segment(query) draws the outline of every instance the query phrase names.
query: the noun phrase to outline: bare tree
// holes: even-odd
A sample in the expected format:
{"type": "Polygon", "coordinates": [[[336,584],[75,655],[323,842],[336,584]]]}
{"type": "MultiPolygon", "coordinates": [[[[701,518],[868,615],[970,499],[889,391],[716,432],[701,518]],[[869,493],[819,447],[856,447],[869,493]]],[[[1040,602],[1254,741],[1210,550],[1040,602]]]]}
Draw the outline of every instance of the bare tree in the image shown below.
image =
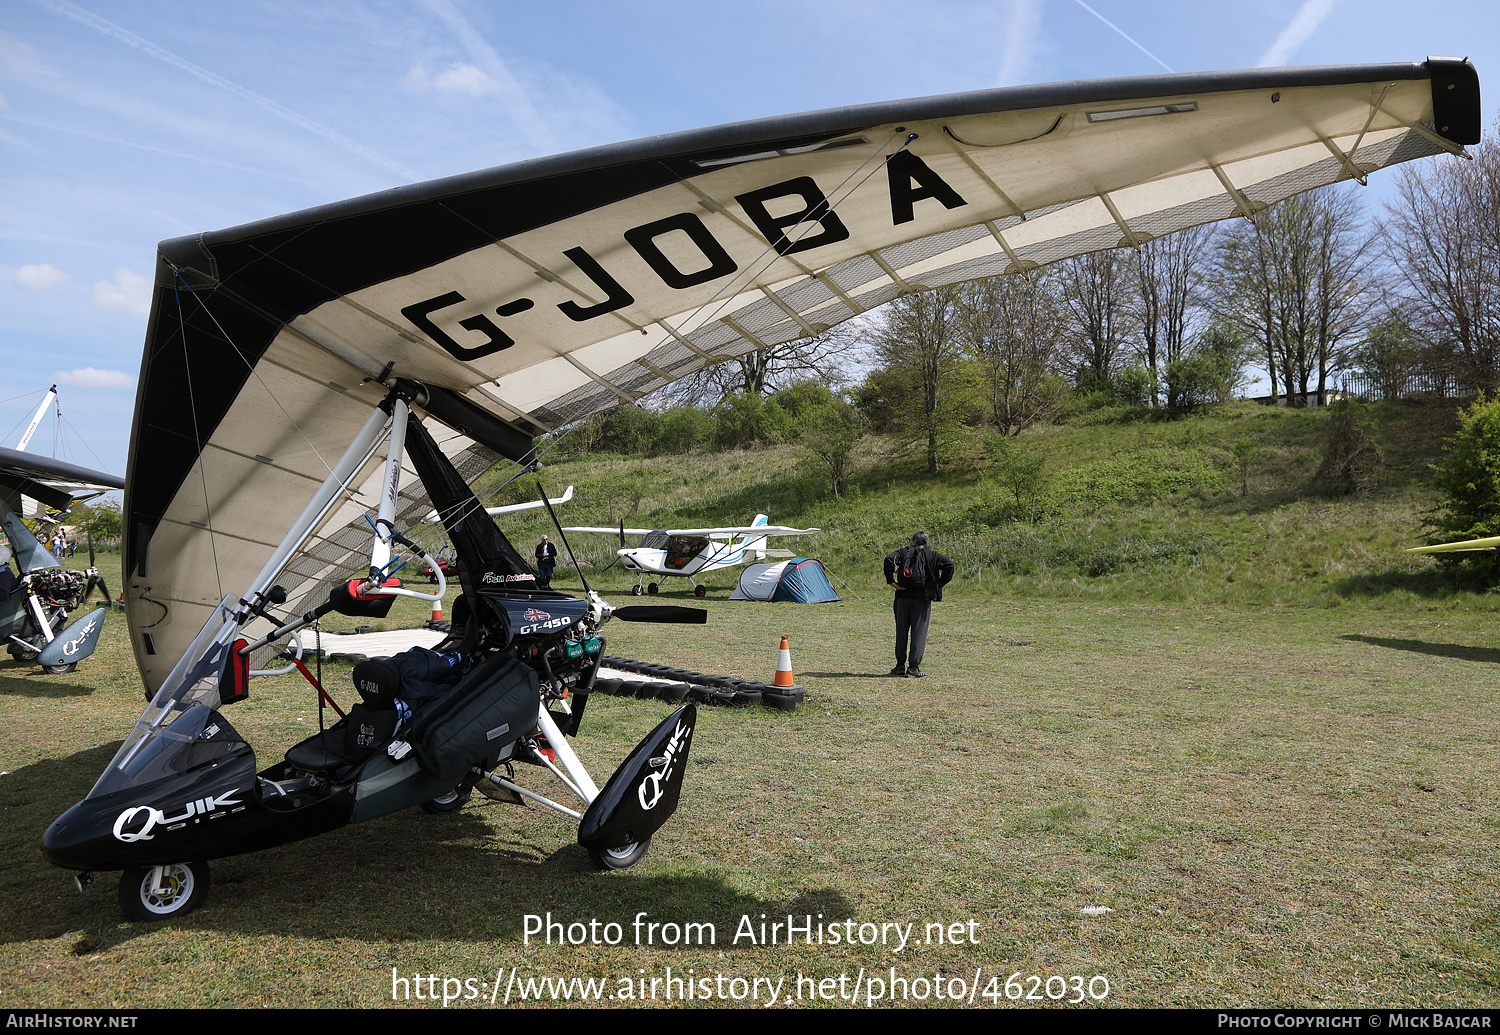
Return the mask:
{"type": "Polygon", "coordinates": [[[962,339],[959,317],[963,288],[945,287],[897,298],[882,308],[883,324],[875,337],[876,352],[888,375],[905,383],[891,401],[901,428],[912,441],[924,441],[928,473],[937,473],[940,446],[959,429],[968,394],[961,365],[962,339]]]}
{"type": "Polygon", "coordinates": [[[849,384],[867,347],[862,337],[862,327],[857,323],[844,323],[816,335],[767,347],[704,369],[675,383],[669,390],[675,398],[711,406],[729,396],[741,394],[766,395],[784,389],[799,381],[814,380],[835,389],[849,384]]]}
{"type": "Polygon", "coordinates": [[[1065,260],[1060,265],[1063,291],[1071,316],[1072,344],[1077,370],[1076,380],[1079,387],[1094,387],[1106,385],[1117,368],[1124,339],[1132,293],[1126,254],[1113,250],[1085,255],[1065,260]]]}
{"type": "Polygon", "coordinates": [[[1004,433],[1014,434],[1055,412],[1067,391],[1058,374],[1067,327],[1068,312],[1059,292],[1059,279],[1053,271],[1035,270],[1028,277],[1004,276],[976,282],[963,289],[959,313],[965,346],[975,360],[991,422],[1004,433]]]}
{"type": "Polygon", "coordinates": [[[1286,200],[1259,214],[1253,225],[1233,227],[1222,236],[1219,254],[1220,291],[1216,300],[1217,313],[1260,343],[1275,395],[1278,383],[1292,403],[1301,404],[1315,385],[1320,403],[1326,403],[1329,377],[1340,365],[1364,318],[1369,242],[1362,232],[1359,207],[1355,196],[1328,187],[1286,200]]]}
{"type": "Polygon", "coordinates": [[[1402,169],[1397,181],[1397,200],[1383,226],[1384,252],[1402,279],[1412,325],[1437,353],[1451,353],[1456,377],[1471,386],[1485,390],[1500,386],[1500,208],[1500,147],[1492,139],[1477,146],[1473,162],[1446,160],[1402,169]]]}
{"type": "MultiPolygon", "coordinates": [[[[1159,383],[1163,366],[1184,358],[1188,344],[1192,311],[1199,305],[1201,273],[1209,258],[1214,228],[1205,226],[1192,228],[1147,242],[1136,252],[1133,262],[1135,277],[1134,314],[1141,331],[1140,357],[1159,383]]],[[[1152,406],[1160,406],[1158,390],[1152,387],[1152,406]]]]}

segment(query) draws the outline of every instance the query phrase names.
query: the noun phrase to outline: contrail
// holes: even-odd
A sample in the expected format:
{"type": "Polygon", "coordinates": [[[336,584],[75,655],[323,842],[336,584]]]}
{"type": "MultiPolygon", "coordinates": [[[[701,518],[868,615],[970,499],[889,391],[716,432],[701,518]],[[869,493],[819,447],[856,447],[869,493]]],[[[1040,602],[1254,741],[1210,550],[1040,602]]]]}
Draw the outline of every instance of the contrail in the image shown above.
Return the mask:
{"type": "Polygon", "coordinates": [[[1284,27],[1270,47],[1258,61],[1258,67],[1271,67],[1285,65],[1309,37],[1313,34],[1335,6],[1338,0],[1304,0],[1291,21],[1284,27]]]}
{"type": "Polygon", "coordinates": [[[1164,62],[1086,3],[1081,0],[1075,0],[1078,4],[1150,58],[1169,72],[1175,71],[1164,62]]]}
{"type": "Polygon", "coordinates": [[[63,0],[33,0],[54,12],[120,41],[153,57],[252,103],[287,121],[336,144],[357,155],[409,181],[421,180],[420,174],[329,128],[172,53],[117,25],[63,0]]]}

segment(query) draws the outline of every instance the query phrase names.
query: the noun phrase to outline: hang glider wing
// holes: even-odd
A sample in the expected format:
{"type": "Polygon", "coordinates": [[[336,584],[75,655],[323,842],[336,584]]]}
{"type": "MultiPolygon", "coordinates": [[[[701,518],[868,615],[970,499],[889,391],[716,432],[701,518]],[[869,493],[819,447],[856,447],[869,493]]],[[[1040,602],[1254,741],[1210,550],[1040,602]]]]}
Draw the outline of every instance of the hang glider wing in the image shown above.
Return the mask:
{"type": "Polygon", "coordinates": [[[124,488],[124,480],[116,476],[25,451],[0,448],[0,493],[7,497],[12,509],[19,511],[19,496],[24,495],[59,510],[67,509],[77,498],[85,498],[124,488]]]}
{"type": "Polygon", "coordinates": [[[816,528],[799,529],[786,526],[754,525],[748,526],[672,530],[671,534],[688,535],[704,535],[714,538],[731,538],[750,535],[769,537],[791,535],[806,535],[819,533],[822,529],[816,528]]]}
{"type": "Polygon", "coordinates": [[[822,530],[817,528],[799,529],[786,526],[753,525],[703,528],[665,529],[620,528],[616,527],[572,526],[563,528],[563,532],[578,532],[617,535],[621,533],[639,536],[656,532],[667,535],[707,536],[713,538],[729,538],[748,535],[774,536],[815,534],[822,530]]]}
{"type": "MultiPolygon", "coordinates": [[[[1302,191],[1478,141],[1478,78],[1468,62],[1435,58],[1424,63],[1253,70],[1028,86],[829,110],[661,136],[426,183],[161,244],[131,447],[125,561],[134,647],[148,687],[155,687],[221,597],[251,579],[382,393],[370,380],[398,375],[427,385],[422,411],[453,430],[443,444],[470,478],[498,457],[525,458],[537,436],[645,394],[708,365],[830,327],[908,292],[1017,271],[1259,210],[1302,191]]],[[[370,496],[352,495],[329,513],[281,580],[296,602],[321,595],[321,582],[352,563],[370,496]]],[[[414,486],[397,518],[414,525],[427,510],[414,486]]]]}
{"type": "Polygon", "coordinates": [[[1403,552],[1414,554],[1483,551],[1500,549],[1500,536],[1479,539],[1419,547],[1409,548],[1403,552]]]}
{"type": "MultiPolygon", "coordinates": [[[[485,508],[486,513],[492,516],[515,513],[542,508],[548,504],[556,506],[569,502],[572,497],[574,487],[570,484],[562,496],[548,499],[545,504],[540,500],[532,502],[485,508]]],[[[441,518],[437,510],[431,510],[422,519],[428,522],[436,522],[441,518]]]]}

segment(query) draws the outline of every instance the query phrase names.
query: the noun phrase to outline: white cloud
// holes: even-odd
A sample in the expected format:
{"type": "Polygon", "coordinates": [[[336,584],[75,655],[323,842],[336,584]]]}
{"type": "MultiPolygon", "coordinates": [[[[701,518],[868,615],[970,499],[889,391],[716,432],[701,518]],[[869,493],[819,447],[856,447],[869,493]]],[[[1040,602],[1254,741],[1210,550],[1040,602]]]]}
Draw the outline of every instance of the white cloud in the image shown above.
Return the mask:
{"type": "Polygon", "coordinates": [[[46,263],[22,266],[14,273],[13,280],[16,285],[26,291],[41,293],[46,292],[72,279],[70,275],[46,263]]]}
{"type": "Polygon", "coordinates": [[[473,65],[455,62],[436,74],[431,73],[420,61],[408,74],[402,82],[404,87],[415,92],[476,98],[497,95],[500,87],[484,71],[473,65]]]}
{"type": "Polygon", "coordinates": [[[98,282],[93,285],[92,302],[98,308],[141,316],[149,315],[151,300],[151,283],[147,278],[122,267],[117,270],[113,281],[98,282]]]}
{"type": "Polygon", "coordinates": [[[1261,57],[1257,63],[1259,67],[1276,67],[1286,65],[1306,41],[1318,28],[1331,12],[1338,0],[1304,0],[1297,12],[1289,23],[1284,27],[1271,46],[1261,57]]]}
{"type": "MultiPolygon", "coordinates": [[[[422,0],[423,5],[452,32],[473,63],[474,70],[483,76],[521,134],[538,153],[547,154],[556,150],[556,140],[529,93],[512,73],[503,59],[450,0],[422,0]]],[[[450,66],[450,72],[462,66],[450,66]]]]}
{"type": "Polygon", "coordinates": [[[56,383],[79,388],[134,388],[137,378],[123,371],[111,370],[102,370],[90,367],[85,367],[67,371],[54,372],[53,379],[56,383]]]}

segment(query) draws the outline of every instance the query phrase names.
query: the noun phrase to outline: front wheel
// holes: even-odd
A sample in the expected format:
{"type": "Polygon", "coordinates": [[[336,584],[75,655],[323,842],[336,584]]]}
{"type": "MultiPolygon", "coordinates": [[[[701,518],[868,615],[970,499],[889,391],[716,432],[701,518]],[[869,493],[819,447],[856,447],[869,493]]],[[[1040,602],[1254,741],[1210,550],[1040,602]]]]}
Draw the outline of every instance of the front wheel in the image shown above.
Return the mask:
{"type": "Polygon", "coordinates": [[[640,841],[632,842],[620,848],[587,848],[592,864],[595,868],[602,871],[629,869],[641,861],[650,847],[650,837],[640,841]]]}
{"type": "Polygon", "coordinates": [[[631,587],[631,591],[632,595],[637,596],[642,595],[643,591],[642,586],[638,584],[635,586],[631,587]]]}
{"type": "Polygon", "coordinates": [[[432,814],[443,814],[457,811],[465,806],[470,800],[473,792],[456,789],[445,795],[419,803],[423,811],[432,814]]]}
{"type": "Polygon", "coordinates": [[[136,867],[125,870],[121,877],[118,894],[119,903],[127,918],[134,921],[150,922],[185,915],[202,905],[210,884],[209,866],[206,862],[171,864],[162,868],[162,888],[154,887],[153,874],[157,867],[136,867]]]}
{"type": "Polygon", "coordinates": [[[43,666],[42,669],[45,674],[59,675],[72,673],[76,670],[77,662],[60,665],[43,666]]]}
{"type": "Polygon", "coordinates": [[[706,587],[702,585],[698,585],[694,587],[694,593],[695,597],[702,598],[706,596],[706,587]]]}

